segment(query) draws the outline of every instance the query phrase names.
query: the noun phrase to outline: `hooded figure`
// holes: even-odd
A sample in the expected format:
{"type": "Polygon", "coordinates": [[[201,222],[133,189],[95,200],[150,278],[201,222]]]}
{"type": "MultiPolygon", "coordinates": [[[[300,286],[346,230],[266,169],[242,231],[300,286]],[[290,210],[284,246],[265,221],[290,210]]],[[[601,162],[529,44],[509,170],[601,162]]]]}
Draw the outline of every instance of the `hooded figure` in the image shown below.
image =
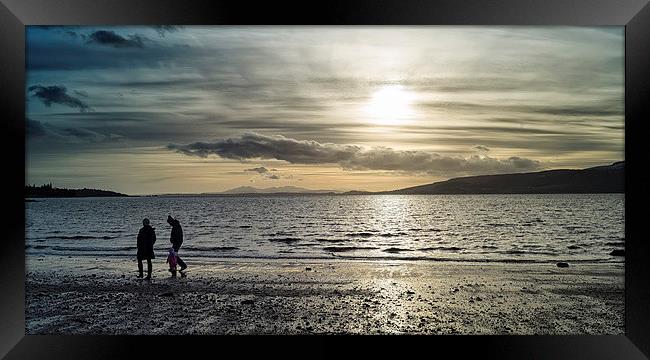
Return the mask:
{"type": "Polygon", "coordinates": [[[179,249],[183,241],[183,235],[182,228],[179,221],[175,219],[168,215],[167,221],[172,227],[171,233],[170,240],[175,251],[178,252],[179,249]]]}
{"type": "Polygon", "coordinates": [[[156,239],[155,230],[152,226],[151,228],[149,220],[145,218],[143,221],[143,226],[140,230],[137,237],[137,256],[139,273],[139,277],[143,277],[143,267],[142,260],[146,259],[148,266],[148,274],[147,279],[151,279],[151,274],[152,268],[151,259],[155,258],[155,255],[153,249],[156,239]]]}
{"type": "Polygon", "coordinates": [[[180,271],[186,270],[187,266],[183,260],[178,256],[178,252],[180,248],[183,241],[183,234],[182,229],[179,220],[172,218],[169,214],[167,221],[172,227],[170,238],[170,240],[172,247],[176,253],[177,257],[177,262],[180,267],[180,271]]]}

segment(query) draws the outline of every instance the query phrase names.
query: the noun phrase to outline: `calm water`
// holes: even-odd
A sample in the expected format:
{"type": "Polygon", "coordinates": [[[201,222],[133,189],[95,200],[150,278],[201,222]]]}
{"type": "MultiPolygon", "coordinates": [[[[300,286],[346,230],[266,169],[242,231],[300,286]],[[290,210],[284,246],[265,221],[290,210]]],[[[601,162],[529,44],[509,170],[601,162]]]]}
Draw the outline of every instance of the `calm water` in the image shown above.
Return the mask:
{"type": "Polygon", "coordinates": [[[432,196],[422,195],[238,197],[116,198],[43,199],[26,203],[26,256],[50,254],[77,256],[112,256],[135,257],[136,236],[144,217],[148,217],[156,229],[158,239],[155,245],[156,256],[164,259],[169,245],[170,226],[165,221],[168,214],[177,217],[182,224],[185,238],[181,251],[184,258],[230,257],[286,258],[407,259],[477,261],[586,261],[621,262],[623,258],[608,255],[612,250],[624,248],[624,194],[582,194],[578,195],[492,195],[432,196]]]}

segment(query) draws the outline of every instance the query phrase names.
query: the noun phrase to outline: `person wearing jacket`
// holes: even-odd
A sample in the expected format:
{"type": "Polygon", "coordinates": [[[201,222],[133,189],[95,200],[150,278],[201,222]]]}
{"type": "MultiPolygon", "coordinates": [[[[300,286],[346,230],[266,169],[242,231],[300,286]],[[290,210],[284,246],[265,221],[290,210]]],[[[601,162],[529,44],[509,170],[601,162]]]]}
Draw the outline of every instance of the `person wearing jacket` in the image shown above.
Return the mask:
{"type": "Polygon", "coordinates": [[[172,246],[175,251],[177,255],[177,262],[180,267],[179,271],[184,271],[187,267],[186,263],[178,255],[179,250],[183,241],[183,235],[182,228],[179,221],[171,217],[171,215],[168,215],[167,221],[172,227],[170,239],[172,246]]]}
{"type": "Polygon", "coordinates": [[[146,280],[151,279],[152,267],[151,259],[155,258],[153,247],[156,240],[155,229],[151,227],[149,219],[145,218],[143,221],[143,226],[140,230],[137,237],[137,258],[138,262],[139,278],[143,278],[143,265],[142,260],[146,259],[148,267],[146,280]]]}

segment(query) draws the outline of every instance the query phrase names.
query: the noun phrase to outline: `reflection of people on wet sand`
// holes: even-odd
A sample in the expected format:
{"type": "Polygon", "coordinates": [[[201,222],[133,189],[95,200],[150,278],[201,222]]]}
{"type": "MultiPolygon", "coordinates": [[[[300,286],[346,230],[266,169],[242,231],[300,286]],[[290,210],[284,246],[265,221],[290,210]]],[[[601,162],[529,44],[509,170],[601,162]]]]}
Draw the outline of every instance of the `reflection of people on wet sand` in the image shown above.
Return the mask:
{"type": "Polygon", "coordinates": [[[173,248],[176,253],[176,258],[177,262],[180,267],[179,271],[181,272],[187,268],[187,266],[183,260],[182,260],[178,254],[181,245],[183,241],[183,235],[182,228],[179,221],[175,219],[168,215],[167,221],[172,227],[170,239],[173,248]]]}
{"type": "Polygon", "coordinates": [[[155,230],[152,226],[151,228],[149,219],[145,218],[143,221],[143,226],[140,230],[137,237],[137,255],[139,274],[139,278],[143,278],[143,265],[142,260],[146,259],[148,267],[147,272],[148,274],[146,280],[151,279],[152,267],[151,259],[155,258],[153,247],[156,240],[155,230]]]}

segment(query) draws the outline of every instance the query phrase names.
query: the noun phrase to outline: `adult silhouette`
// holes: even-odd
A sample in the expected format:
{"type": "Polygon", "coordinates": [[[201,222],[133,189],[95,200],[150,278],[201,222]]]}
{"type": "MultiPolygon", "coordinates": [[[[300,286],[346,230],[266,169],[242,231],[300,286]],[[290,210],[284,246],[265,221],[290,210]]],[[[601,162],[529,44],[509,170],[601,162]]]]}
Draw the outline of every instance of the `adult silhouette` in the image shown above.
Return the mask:
{"type": "Polygon", "coordinates": [[[145,218],[143,221],[143,226],[140,230],[137,237],[137,255],[139,274],[139,278],[143,278],[143,265],[142,261],[146,259],[148,267],[146,280],[151,279],[152,267],[151,259],[155,258],[153,247],[156,240],[155,229],[151,227],[149,219],[145,218]]]}

